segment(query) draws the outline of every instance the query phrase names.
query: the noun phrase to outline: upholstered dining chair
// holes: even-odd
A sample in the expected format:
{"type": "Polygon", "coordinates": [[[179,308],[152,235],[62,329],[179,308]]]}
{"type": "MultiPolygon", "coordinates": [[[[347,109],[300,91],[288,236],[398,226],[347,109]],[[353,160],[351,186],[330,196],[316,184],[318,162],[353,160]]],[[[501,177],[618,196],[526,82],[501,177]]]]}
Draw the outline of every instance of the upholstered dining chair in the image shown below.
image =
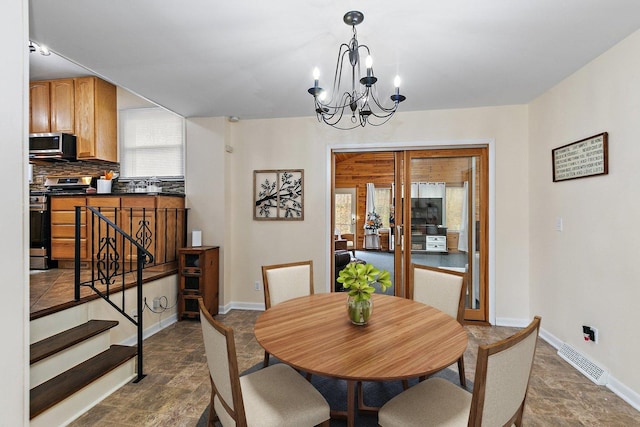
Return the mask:
{"type": "MultiPolygon", "coordinates": [[[[272,306],[284,301],[301,296],[311,295],[314,293],[313,280],[313,262],[310,260],[274,265],[262,266],[265,306],[267,310],[272,306]]],[[[263,367],[269,366],[269,353],[265,352],[263,367]]]]}
{"type": "MultiPolygon", "coordinates": [[[[464,316],[464,300],[466,285],[466,275],[460,272],[416,264],[412,264],[410,269],[409,294],[410,299],[432,306],[442,311],[455,319],[462,325],[464,316]]],[[[464,355],[461,355],[457,362],[460,382],[462,387],[466,387],[466,379],[464,365],[464,355]]]]}
{"type": "Polygon", "coordinates": [[[285,364],[277,364],[240,377],[239,375],[233,330],[214,319],[207,310],[201,297],[199,300],[201,324],[212,389],[207,426],[214,427],[217,420],[224,426],[247,427],[318,426],[329,427],[330,419],[330,408],[326,400],[313,386],[291,367],[285,364]]]}
{"type": "Polygon", "coordinates": [[[390,400],[378,412],[378,422],[380,427],[479,426],[521,426],[541,319],[538,315],[528,326],[510,337],[492,344],[479,345],[473,394],[442,378],[430,378],[404,391],[390,400]]]}

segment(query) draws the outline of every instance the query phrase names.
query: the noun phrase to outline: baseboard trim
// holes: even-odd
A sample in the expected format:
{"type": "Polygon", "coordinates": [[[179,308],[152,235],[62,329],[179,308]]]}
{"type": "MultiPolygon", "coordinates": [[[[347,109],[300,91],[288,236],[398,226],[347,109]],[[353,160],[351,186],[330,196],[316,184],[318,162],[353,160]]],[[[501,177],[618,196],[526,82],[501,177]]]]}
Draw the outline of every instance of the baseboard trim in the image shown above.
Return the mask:
{"type": "Polygon", "coordinates": [[[234,302],[232,301],[228,304],[224,306],[220,306],[219,309],[220,314],[227,314],[231,310],[235,309],[242,310],[265,311],[265,303],[234,302]]]}
{"type": "Polygon", "coordinates": [[[530,322],[530,320],[514,318],[496,318],[496,323],[495,321],[496,326],[511,327],[525,328],[530,322]]]}
{"type": "MultiPolygon", "coordinates": [[[[177,322],[177,313],[174,313],[164,319],[160,320],[144,330],[143,333],[143,340],[148,338],[165,328],[177,322]]],[[[117,343],[122,345],[133,346],[137,345],[137,335],[135,334],[117,343]]]]}
{"type": "MultiPolygon", "coordinates": [[[[640,394],[631,389],[609,373],[606,386],[609,389],[615,394],[629,404],[636,410],[640,411],[640,394]]],[[[541,327],[539,335],[548,343],[558,351],[564,343],[552,334],[542,328],[541,327]]],[[[575,369],[572,365],[567,362],[571,367],[575,369]]],[[[581,372],[577,369],[578,372],[581,372]]]]}

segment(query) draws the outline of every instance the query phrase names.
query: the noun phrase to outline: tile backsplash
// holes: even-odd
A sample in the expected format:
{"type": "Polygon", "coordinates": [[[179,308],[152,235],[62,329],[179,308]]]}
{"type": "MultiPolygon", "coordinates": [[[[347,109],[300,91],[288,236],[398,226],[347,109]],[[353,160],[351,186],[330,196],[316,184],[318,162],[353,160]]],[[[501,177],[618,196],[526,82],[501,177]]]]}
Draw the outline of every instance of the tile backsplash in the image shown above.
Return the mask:
{"type": "MultiPolygon", "coordinates": [[[[77,162],[39,162],[33,164],[33,181],[30,185],[30,191],[40,191],[45,190],[44,181],[47,176],[93,176],[98,177],[111,170],[117,173],[121,170],[119,163],[79,161],[77,162]]],[[[184,181],[173,181],[163,181],[161,184],[163,193],[184,193],[184,181]]],[[[122,182],[116,179],[113,183],[112,191],[124,193],[126,189],[127,182],[122,182]]]]}

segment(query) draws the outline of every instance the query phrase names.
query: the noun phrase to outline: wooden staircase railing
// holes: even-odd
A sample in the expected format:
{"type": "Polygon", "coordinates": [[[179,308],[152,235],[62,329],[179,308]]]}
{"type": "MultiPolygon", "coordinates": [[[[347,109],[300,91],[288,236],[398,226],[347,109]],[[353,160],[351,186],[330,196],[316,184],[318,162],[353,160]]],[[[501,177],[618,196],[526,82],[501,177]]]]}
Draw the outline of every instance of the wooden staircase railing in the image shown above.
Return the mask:
{"type": "Polygon", "coordinates": [[[138,382],[144,378],[143,361],[143,317],[144,301],[142,289],[143,281],[143,270],[148,266],[173,262],[177,261],[177,250],[180,242],[185,242],[186,236],[177,234],[186,230],[186,208],[102,208],[78,206],[75,212],[75,279],[74,298],[77,302],[81,298],[80,291],[82,285],[88,287],[132,323],[137,326],[137,379],[133,382],[138,382]],[[90,276],[89,280],[81,281],[81,240],[82,211],[86,208],[86,234],[90,243],[86,249],[88,253],[90,276]],[[126,311],[125,288],[130,286],[132,276],[137,291],[136,314],[132,315],[126,311]],[[176,225],[173,229],[174,236],[163,235],[163,239],[158,239],[159,232],[166,233],[169,223],[176,225]],[[125,226],[125,231],[116,223],[119,219],[125,226]],[[157,230],[159,224],[164,224],[165,230],[157,230]],[[119,295],[116,303],[112,297],[115,293],[119,295]],[[159,259],[153,255],[152,251],[160,255],[159,259]],[[182,224],[178,226],[180,219],[182,224]]]}

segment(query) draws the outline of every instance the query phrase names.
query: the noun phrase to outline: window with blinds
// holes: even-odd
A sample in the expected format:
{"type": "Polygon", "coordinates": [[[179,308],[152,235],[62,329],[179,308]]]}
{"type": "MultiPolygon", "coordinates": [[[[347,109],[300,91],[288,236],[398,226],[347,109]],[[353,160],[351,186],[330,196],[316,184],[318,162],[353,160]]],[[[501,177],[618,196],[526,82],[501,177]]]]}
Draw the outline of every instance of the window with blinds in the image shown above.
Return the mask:
{"type": "Polygon", "coordinates": [[[120,174],[122,178],[142,178],[147,177],[170,178],[184,178],[184,118],[158,107],[121,110],[119,119],[120,137],[120,174]]]}

